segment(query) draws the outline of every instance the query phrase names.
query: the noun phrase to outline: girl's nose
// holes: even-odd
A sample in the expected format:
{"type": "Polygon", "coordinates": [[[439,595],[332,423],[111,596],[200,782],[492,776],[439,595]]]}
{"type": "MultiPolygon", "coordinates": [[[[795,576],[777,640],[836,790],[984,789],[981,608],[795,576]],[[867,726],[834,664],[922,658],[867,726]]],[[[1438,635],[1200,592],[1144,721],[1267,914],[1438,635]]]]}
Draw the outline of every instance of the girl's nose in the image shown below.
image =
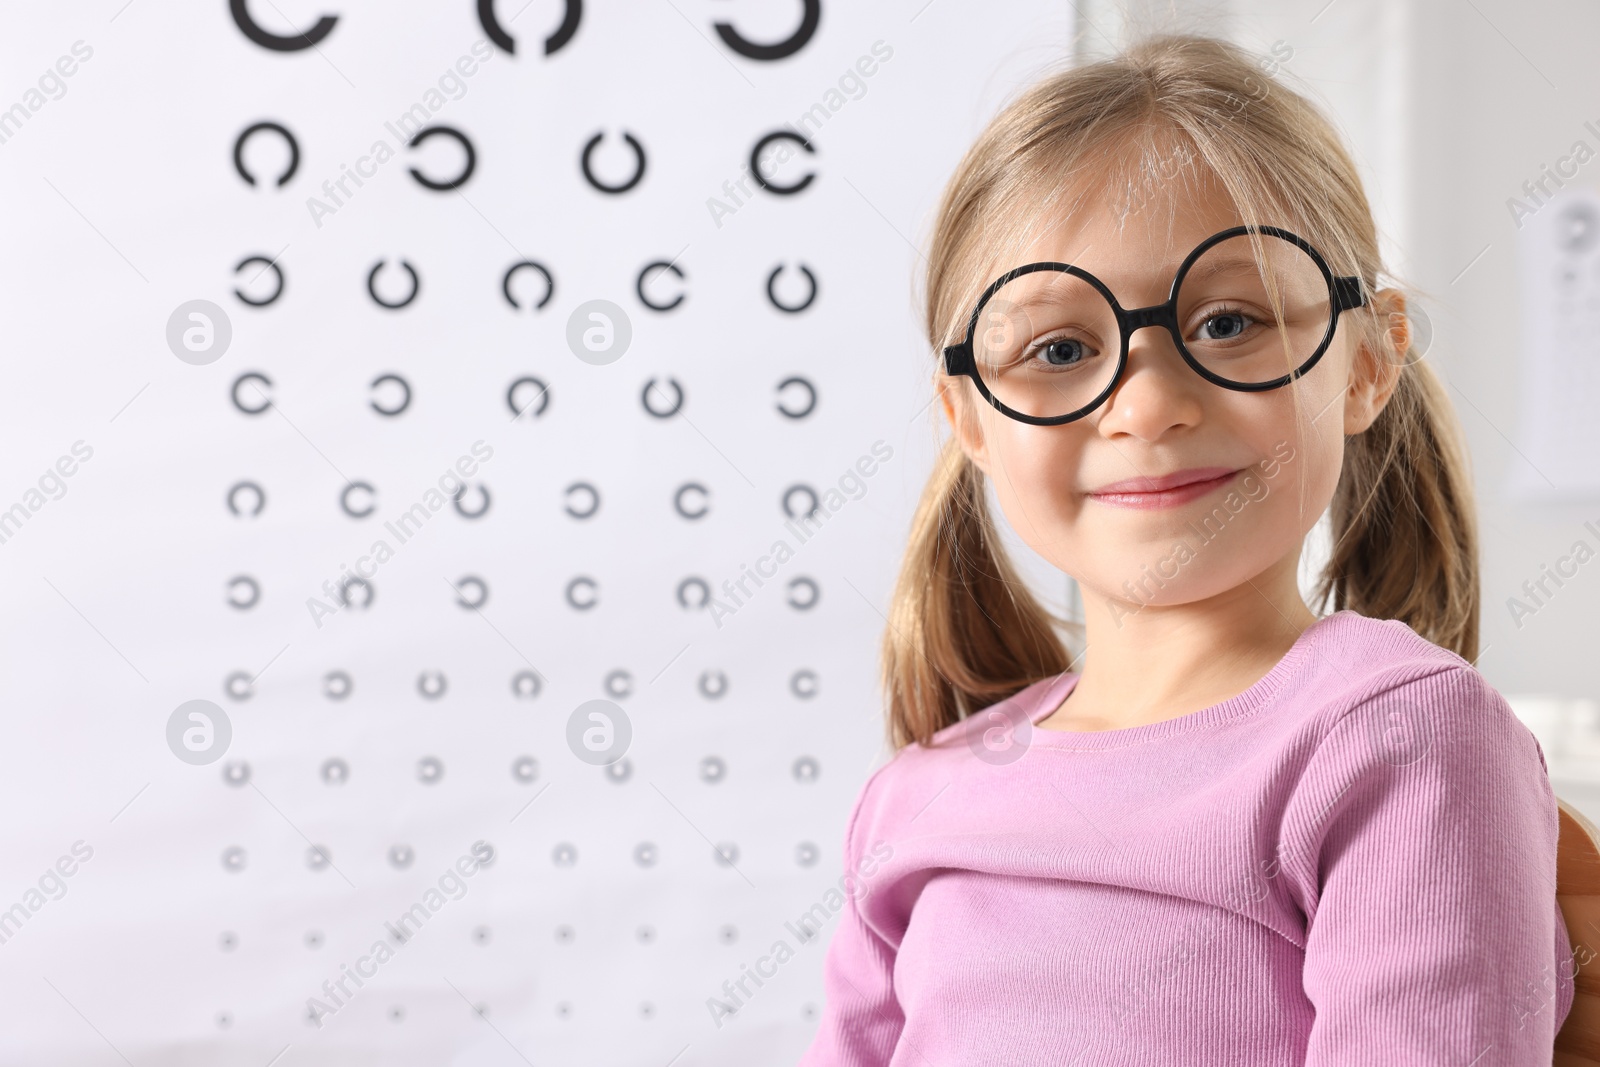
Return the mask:
{"type": "Polygon", "coordinates": [[[1174,430],[1197,425],[1202,416],[1203,405],[1200,392],[1209,385],[1185,364],[1170,335],[1163,328],[1151,326],[1135,330],[1129,339],[1129,356],[1122,377],[1099,413],[1098,430],[1104,437],[1127,435],[1152,442],[1174,430]]]}

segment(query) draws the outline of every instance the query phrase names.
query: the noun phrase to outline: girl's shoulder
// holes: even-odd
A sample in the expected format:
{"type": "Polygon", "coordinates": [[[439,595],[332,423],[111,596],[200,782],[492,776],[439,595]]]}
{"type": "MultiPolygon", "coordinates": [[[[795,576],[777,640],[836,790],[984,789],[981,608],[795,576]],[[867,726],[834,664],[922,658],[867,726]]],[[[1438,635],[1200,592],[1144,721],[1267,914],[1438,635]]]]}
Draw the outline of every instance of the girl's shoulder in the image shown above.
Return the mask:
{"type": "Polygon", "coordinates": [[[1052,688],[1061,688],[1072,676],[1067,672],[1026,684],[1012,695],[973,712],[964,718],[934,733],[927,745],[913,741],[897,751],[871,774],[859,789],[855,806],[855,815],[869,807],[880,809],[904,804],[921,805],[927,802],[927,785],[937,789],[948,784],[950,773],[960,764],[973,759],[995,762],[984,742],[983,731],[1019,725],[1039,709],[1039,704],[1052,688]]]}
{"type": "Polygon", "coordinates": [[[1515,720],[1509,706],[1476,667],[1460,655],[1425,638],[1402,620],[1372,618],[1344,609],[1319,621],[1293,688],[1301,702],[1330,725],[1355,713],[1398,703],[1427,710],[1432,718],[1469,703],[1495,717],[1515,720]]]}
{"type": "Polygon", "coordinates": [[[1461,781],[1489,768],[1519,765],[1548,772],[1537,738],[1504,698],[1470,661],[1420,635],[1403,620],[1369,618],[1351,610],[1342,610],[1319,621],[1297,648],[1301,658],[1274,694],[1282,730],[1270,731],[1287,762],[1347,763],[1349,773],[1378,773],[1426,761],[1426,768],[1413,773],[1461,781]]]}
{"type": "Polygon", "coordinates": [[[981,748],[982,732],[1007,722],[1018,724],[1037,710],[1042,699],[1053,689],[1061,689],[1072,676],[1071,672],[1064,672],[1026,684],[1010,696],[974,711],[962,719],[934,733],[928,746],[913,743],[901,751],[900,755],[931,750],[940,751],[977,745],[981,748]]]}
{"type": "Polygon", "coordinates": [[[1407,666],[1424,668],[1471,667],[1470,663],[1454,652],[1427,640],[1403,620],[1370,618],[1350,609],[1343,609],[1320,620],[1307,633],[1316,635],[1315,645],[1322,652],[1335,656],[1344,665],[1370,672],[1407,666]]]}

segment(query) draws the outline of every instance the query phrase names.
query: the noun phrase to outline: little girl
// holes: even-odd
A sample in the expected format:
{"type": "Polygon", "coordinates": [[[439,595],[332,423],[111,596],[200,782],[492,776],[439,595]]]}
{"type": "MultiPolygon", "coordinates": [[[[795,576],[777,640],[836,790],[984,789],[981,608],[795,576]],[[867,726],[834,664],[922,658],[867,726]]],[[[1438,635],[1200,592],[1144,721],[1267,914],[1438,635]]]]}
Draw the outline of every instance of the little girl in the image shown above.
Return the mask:
{"type": "Polygon", "coordinates": [[[1554,891],[1558,811],[1537,741],[1477,671],[1477,551],[1469,476],[1446,395],[1411,343],[1402,294],[1384,287],[1374,222],[1354,165],[1326,118],[1233,46],[1203,37],[1162,37],[1036,83],[990,122],[945,189],[928,258],[925,329],[939,361],[933,382],[953,432],[916,515],[883,646],[892,759],[864,784],[847,827],[844,858],[851,891],[825,958],[826,1011],[803,1066],[1116,1065],[1545,1065],[1572,1000],[1571,950],[1554,891]],[[1004,555],[985,501],[988,485],[1020,537],[1077,582],[1082,594],[1081,670],[1004,555]],[[1305,536],[1331,510],[1332,552],[1312,612],[1296,579],[1305,536]]]}

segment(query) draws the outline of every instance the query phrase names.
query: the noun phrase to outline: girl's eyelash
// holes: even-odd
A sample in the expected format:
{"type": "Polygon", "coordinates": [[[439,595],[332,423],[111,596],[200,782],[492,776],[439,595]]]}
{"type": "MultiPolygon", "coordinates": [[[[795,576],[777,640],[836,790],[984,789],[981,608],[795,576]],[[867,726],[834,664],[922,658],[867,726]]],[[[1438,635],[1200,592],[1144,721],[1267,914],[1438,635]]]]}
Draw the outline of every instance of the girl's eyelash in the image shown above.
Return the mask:
{"type": "Polygon", "coordinates": [[[1087,346],[1093,347],[1093,342],[1089,339],[1069,334],[1053,334],[1030,342],[1024,349],[1025,354],[1032,354],[1054,343],[1062,341],[1077,341],[1087,346]]]}
{"type": "Polygon", "coordinates": [[[1220,305],[1215,307],[1207,308],[1201,321],[1223,314],[1238,314],[1253,318],[1254,314],[1250,309],[1234,305],[1220,305]]]}

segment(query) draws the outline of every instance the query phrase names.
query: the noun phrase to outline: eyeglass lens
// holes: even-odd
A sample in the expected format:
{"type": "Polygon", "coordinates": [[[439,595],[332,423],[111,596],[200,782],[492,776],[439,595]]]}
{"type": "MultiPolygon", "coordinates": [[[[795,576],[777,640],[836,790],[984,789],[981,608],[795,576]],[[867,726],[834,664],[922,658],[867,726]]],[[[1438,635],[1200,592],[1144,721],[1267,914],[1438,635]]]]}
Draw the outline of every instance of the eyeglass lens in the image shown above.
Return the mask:
{"type": "MultiPolygon", "coordinates": [[[[1262,234],[1260,260],[1247,233],[1214,244],[1191,264],[1176,293],[1176,317],[1182,344],[1194,361],[1216,376],[1242,386],[1268,382],[1298,370],[1315,355],[1334,319],[1328,282],[1317,262],[1294,242],[1262,234]]],[[[1005,405],[1026,416],[1052,417],[1077,412],[1094,402],[1113,381],[1124,342],[1111,304],[1090,282],[1060,270],[1038,270],[1015,277],[993,293],[980,311],[973,338],[974,361],[986,388],[1005,405]]]]}

